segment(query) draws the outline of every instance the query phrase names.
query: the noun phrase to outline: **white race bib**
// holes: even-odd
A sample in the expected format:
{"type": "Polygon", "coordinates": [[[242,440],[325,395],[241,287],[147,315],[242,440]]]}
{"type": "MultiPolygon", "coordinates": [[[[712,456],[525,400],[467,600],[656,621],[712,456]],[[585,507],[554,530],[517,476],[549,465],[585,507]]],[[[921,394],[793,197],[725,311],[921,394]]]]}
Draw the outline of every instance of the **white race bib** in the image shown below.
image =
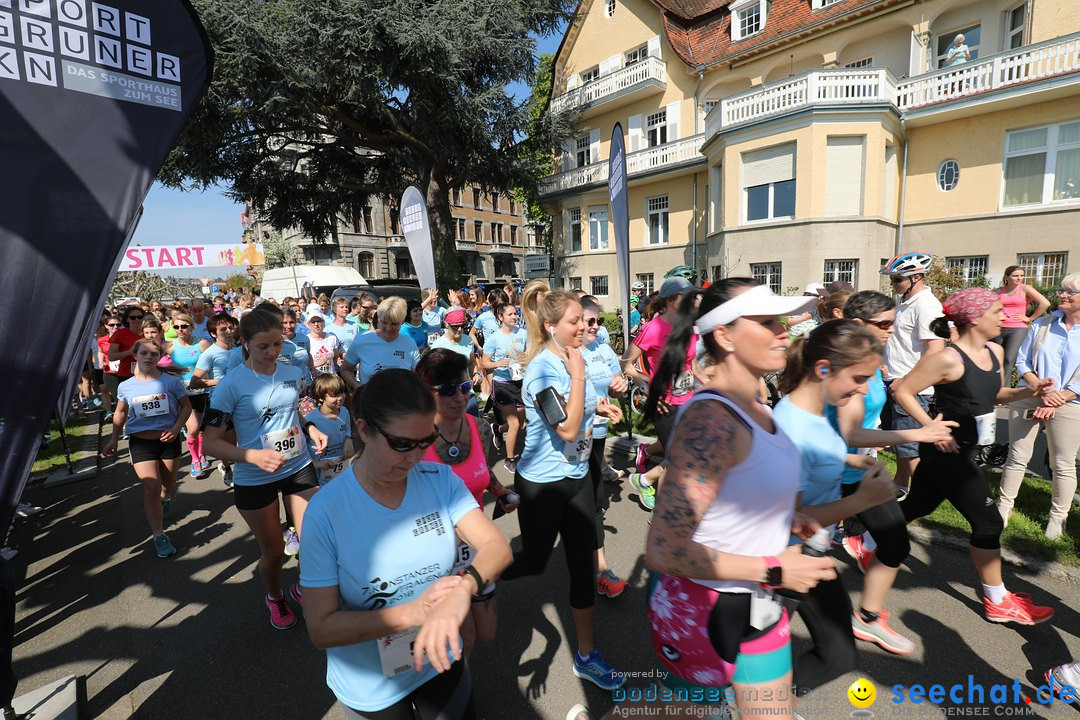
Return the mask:
{"type": "Polygon", "coordinates": [[[563,453],[566,461],[572,463],[578,463],[585,462],[590,455],[592,443],[592,430],[590,427],[588,430],[580,431],[577,437],[572,441],[567,441],[564,446],[563,453]]]}
{"type": "Polygon", "coordinates": [[[456,558],[449,575],[459,575],[471,564],[475,556],[475,551],[468,543],[459,540],[457,547],[456,558]]]}
{"type": "Polygon", "coordinates": [[[995,410],[975,417],[977,435],[977,439],[976,443],[981,446],[993,445],[996,441],[996,429],[997,419],[995,410]]]}
{"type": "Polygon", "coordinates": [[[165,393],[141,396],[133,399],[133,407],[136,416],[141,418],[161,416],[169,414],[169,396],[165,393]]]}
{"type": "Polygon", "coordinates": [[[435,332],[437,333],[429,333],[427,339],[427,343],[428,347],[431,347],[435,341],[439,339],[442,335],[442,333],[435,332]]]}
{"type": "Polygon", "coordinates": [[[119,371],[121,361],[119,360],[109,361],[108,365],[110,372],[115,373],[119,371]]]}
{"type": "Polygon", "coordinates": [[[323,481],[324,483],[336,477],[343,472],[346,464],[346,460],[343,456],[336,458],[327,458],[327,461],[334,463],[326,469],[322,471],[323,481]]]}
{"type": "Polygon", "coordinates": [[[692,373],[688,371],[683,371],[676,379],[672,386],[672,395],[676,397],[684,396],[692,392],[694,384],[694,377],[692,373]]]}
{"type": "MultiPolygon", "coordinates": [[[[383,673],[385,677],[392,678],[409,671],[413,669],[413,644],[420,629],[415,627],[409,629],[381,637],[376,640],[383,673]]],[[[428,664],[426,656],[423,663],[428,664]]]]}
{"type": "Polygon", "coordinates": [[[775,624],[782,614],[781,605],[772,590],[758,587],[750,595],[750,615],[749,624],[757,630],[764,630],[775,624]]]}
{"type": "Polygon", "coordinates": [[[263,449],[269,449],[281,453],[287,459],[293,459],[299,455],[304,445],[303,439],[304,437],[299,427],[295,426],[288,429],[262,434],[261,439],[263,449]]]}
{"type": "Polygon", "coordinates": [[[522,365],[517,362],[513,362],[508,366],[510,371],[512,381],[519,381],[523,380],[525,371],[522,365]]]}

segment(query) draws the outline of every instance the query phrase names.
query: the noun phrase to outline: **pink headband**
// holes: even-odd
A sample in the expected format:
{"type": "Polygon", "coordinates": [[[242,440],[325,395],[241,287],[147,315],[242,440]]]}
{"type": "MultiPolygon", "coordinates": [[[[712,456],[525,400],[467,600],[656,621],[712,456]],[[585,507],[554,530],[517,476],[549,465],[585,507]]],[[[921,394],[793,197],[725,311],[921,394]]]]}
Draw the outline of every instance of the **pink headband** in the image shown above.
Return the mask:
{"type": "Polygon", "coordinates": [[[451,311],[446,315],[445,320],[446,324],[459,324],[467,322],[467,316],[464,310],[457,309],[451,311]]]}
{"type": "Polygon", "coordinates": [[[967,288],[956,293],[948,298],[943,305],[946,317],[959,326],[971,325],[979,319],[998,299],[998,295],[990,290],[981,288],[967,288]]]}

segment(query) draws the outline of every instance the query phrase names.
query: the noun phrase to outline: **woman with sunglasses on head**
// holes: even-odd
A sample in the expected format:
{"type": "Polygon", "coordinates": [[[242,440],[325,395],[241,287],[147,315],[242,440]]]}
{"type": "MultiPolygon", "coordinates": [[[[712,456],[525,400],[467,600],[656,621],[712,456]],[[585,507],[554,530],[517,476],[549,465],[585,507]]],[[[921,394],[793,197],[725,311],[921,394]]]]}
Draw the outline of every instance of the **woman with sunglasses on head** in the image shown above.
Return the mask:
{"type": "Polygon", "coordinates": [[[503,578],[542,574],[558,537],[564,549],[570,576],[570,603],[576,634],[576,650],[572,668],[575,675],[608,690],[619,688],[626,679],[614,671],[594,645],[595,563],[595,497],[589,472],[594,417],[598,412],[612,416],[610,406],[597,407],[594,385],[588,381],[582,347],[585,326],[581,305],[573,291],[545,291],[541,302],[525,302],[528,344],[524,360],[527,364],[522,389],[526,418],[525,441],[515,477],[515,488],[522,501],[518,514],[523,549],[503,578]]]}
{"type": "Polygon", "coordinates": [[[136,368],[133,376],[119,384],[111,438],[101,451],[106,458],[116,451],[121,434],[129,435],[129,452],[133,468],[143,488],[144,512],[153,535],[153,545],[158,556],[162,558],[175,554],[176,550],[163,528],[164,519],[175,492],[180,456],[179,434],[191,412],[186,390],[181,381],[171,375],[163,374],[157,364],[163,349],[157,340],[140,339],[133,345],[136,368]]]}
{"type": "Polygon", "coordinates": [[[596,563],[596,587],[599,594],[612,598],[621,594],[629,584],[614,573],[608,565],[604,548],[604,517],[608,502],[608,496],[603,483],[605,472],[616,473],[607,465],[606,452],[606,437],[608,433],[609,417],[617,422],[622,418],[620,406],[609,402],[609,395],[619,396],[627,391],[628,383],[622,374],[620,360],[609,344],[599,340],[598,332],[602,325],[600,318],[602,309],[591,295],[581,299],[586,327],[583,339],[583,353],[585,357],[587,375],[594,388],[598,403],[610,406],[608,414],[596,414],[593,424],[593,442],[589,459],[589,468],[595,499],[596,563]]]}
{"type": "MultiPolygon", "coordinates": [[[[189,384],[200,356],[211,344],[194,336],[195,323],[192,317],[184,312],[173,316],[173,328],[177,333],[176,339],[171,343],[169,351],[173,364],[181,370],[180,378],[185,384],[189,384]]],[[[212,466],[206,459],[202,450],[201,423],[206,407],[207,396],[205,390],[196,388],[189,398],[193,407],[186,426],[186,441],[191,459],[191,474],[198,479],[204,478],[210,473],[212,466]]]]}
{"type": "MultiPolygon", "coordinates": [[[[298,408],[302,381],[302,370],[276,361],[283,341],[280,315],[259,309],[246,313],[240,322],[240,333],[245,342],[245,360],[243,366],[233,370],[215,387],[206,416],[204,443],[206,453],[234,464],[234,503],[254,535],[260,550],[259,573],[266,590],[264,603],[269,611],[271,625],[280,631],[292,627],[297,620],[282,591],[281,571],[285,553],[284,540],[281,529],[279,494],[301,538],[305,509],[318,484],[307,448],[307,439],[313,440],[316,457],[326,450],[327,437],[314,424],[301,421],[298,408]],[[229,420],[234,424],[237,440],[235,445],[226,439],[226,427],[229,420]]],[[[296,603],[302,603],[302,597],[295,582],[289,589],[296,603]]]]}
{"type": "Polygon", "coordinates": [[[506,424],[505,440],[506,456],[504,467],[511,473],[516,472],[518,435],[525,418],[521,394],[524,369],[522,362],[527,344],[527,333],[516,328],[518,311],[514,306],[504,303],[495,306],[494,315],[499,321],[498,329],[486,332],[481,367],[492,372],[494,384],[493,393],[494,401],[506,424]]]}
{"type": "Polygon", "coordinates": [[[1007,384],[1011,385],[1012,373],[1021,344],[1027,335],[1029,326],[1038,318],[1046,313],[1050,307],[1050,301],[1032,286],[1025,284],[1025,271],[1019,266],[1013,265],[1006,268],[1002,280],[1002,286],[997,291],[1005,312],[1005,319],[1002,324],[1001,335],[995,340],[1004,347],[1005,355],[1004,376],[1007,384]],[[1029,317],[1027,311],[1034,302],[1034,310],[1029,317]]]}
{"type": "Polygon", "coordinates": [[[1050,316],[1033,323],[1020,349],[1016,365],[1021,385],[1044,384],[1040,397],[1020,400],[1009,409],[1009,456],[1002,475],[999,510],[1006,525],[1024,476],[1040,427],[1045,427],[1053,472],[1053,488],[1046,537],[1056,539],[1062,535],[1077,486],[1076,459],[1080,444],[1080,273],[1072,273],[1061,281],[1062,288],[1056,291],[1059,306],[1050,316]]]}
{"type": "Polygon", "coordinates": [[[391,296],[382,300],[377,307],[378,328],[373,332],[359,335],[347,352],[342,367],[342,376],[350,390],[354,390],[368,382],[375,373],[390,368],[413,370],[420,359],[417,345],[406,335],[401,333],[402,325],[406,318],[407,304],[401,297],[391,296]]]}
{"type": "Polygon", "coordinates": [[[460,633],[477,597],[510,563],[509,545],[448,465],[420,461],[439,435],[434,428],[436,404],[430,387],[411,371],[391,369],[376,373],[352,402],[356,431],[363,440],[363,453],[334,481],[317,493],[308,510],[301,571],[306,626],[314,646],[327,650],[327,682],[351,720],[461,720],[475,717],[469,670],[462,657],[460,633]],[[459,536],[476,551],[462,574],[452,573],[459,536]]]}
{"type": "Polygon", "coordinates": [[[1028,626],[1049,620],[1054,614],[1053,608],[1035,605],[1027,594],[1007,592],[1001,573],[1000,535],[1005,528],[984,475],[973,457],[980,446],[995,443],[996,405],[1032,397],[1049,386],[1047,379],[1033,378],[1030,385],[1014,388],[1006,387],[1002,369],[1003,347],[991,341],[999,335],[1004,313],[996,292],[972,287],[950,296],[943,305],[945,316],[932,321],[931,328],[940,338],[950,338],[949,321],[955,324],[959,338],[946,344],[945,350],[923,357],[899,385],[893,384],[893,398],[923,427],[933,422],[915,396],[933,385],[937,409],[946,419],[959,423],[948,441],[919,444],[920,460],[913,475],[910,492],[900,504],[907,522],[929,515],[947,498],[971,526],[970,554],[982,584],[984,615],[990,622],[1014,622],[1028,626]]]}
{"type": "Polygon", "coordinates": [[[654,651],[668,673],[664,683],[674,689],[702,690],[717,703],[730,683],[740,714],[790,716],[792,667],[788,613],[773,592],[782,588],[802,593],[837,576],[830,558],[803,555],[798,546],[788,546],[791,533],[806,539],[821,529],[817,522],[795,512],[802,463],[796,446],[756,396],[760,377],[784,369],[790,334],[779,318],[805,311],[814,299],[778,296],[749,278],[729,278],[717,281],[703,292],[690,292],[667,318],[671,328],[663,354],[653,368],[645,415],[652,416],[685,366],[700,334],[711,370],[709,381],[678,410],[669,441],[667,477],[660,488],[646,543],[646,564],[652,571],[648,604],[654,651]],[[708,632],[687,632],[688,627],[708,628],[708,632]]]}
{"type": "MultiPolygon", "coordinates": [[[[432,390],[436,405],[435,426],[438,436],[424,456],[423,460],[450,466],[482,509],[484,489],[494,496],[501,510],[511,513],[518,505],[510,490],[497,481],[490,469],[485,450],[491,446],[490,428],[465,412],[472,393],[472,381],[467,378],[467,364],[461,355],[446,349],[435,349],[424,355],[415,371],[432,390]]],[[[494,638],[497,620],[494,583],[489,583],[473,602],[472,609],[461,629],[466,658],[476,644],[490,641],[494,638]]],[[[476,550],[462,540],[458,545],[458,557],[454,573],[466,567],[476,550]]]]}

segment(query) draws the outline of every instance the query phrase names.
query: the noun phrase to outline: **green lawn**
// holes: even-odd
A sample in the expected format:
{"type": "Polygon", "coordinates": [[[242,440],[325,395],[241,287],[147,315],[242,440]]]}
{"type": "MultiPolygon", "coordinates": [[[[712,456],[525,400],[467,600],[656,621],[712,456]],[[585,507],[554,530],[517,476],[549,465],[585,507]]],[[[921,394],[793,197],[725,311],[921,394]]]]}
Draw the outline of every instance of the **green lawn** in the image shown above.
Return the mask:
{"type": "MultiPolygon", "coordinates": [[[[1052,486],[1051,482],[1028,475],[1021,487],[1009,523],[1002,537],[1002,546],[1024,555],[1041,559],[1057,561],[1067,565],[1080,566],[1080,509],[1074,505],[1071,509],[1064,534],[1056,540],[1050,541],[1043,535],[1048,519],[1052,486]]],[[[932,514],[916,523],[966,537],[971,528],[952,504],[946,501],[932,514]]],[[[1000,473],[984,471],[995,498],[999,495],[1000,473]]],[[[887,465],[891,472],[895,472],[895,460],[890,453],[882,453],[881,458],[887,465]]]]}
{"type": "MultiPolygon", "coordinates": [[[[83,436],[98,433],[98,412],[88,415],[73,413],[69,416],[65,430],[73,464],[83,458],[92,456],[96,451],[96,444],[85,450],[80,449],[84,443],[83,436]]],[[[66,462],[57,422],[54,418],[49,425],[49,445],[40,449],[31,471],[31,475],[46,474],[66,466],[66,462]]]]}

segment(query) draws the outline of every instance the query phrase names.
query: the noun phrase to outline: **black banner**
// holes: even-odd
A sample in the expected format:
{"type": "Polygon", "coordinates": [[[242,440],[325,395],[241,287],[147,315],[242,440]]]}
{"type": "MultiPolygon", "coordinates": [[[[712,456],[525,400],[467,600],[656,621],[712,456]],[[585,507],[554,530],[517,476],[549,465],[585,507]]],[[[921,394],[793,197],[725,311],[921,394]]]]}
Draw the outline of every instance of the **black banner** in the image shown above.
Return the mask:
{"type": "Polygon", "coordinates": [[[95,337],[98,313],[120,257],[139,216],[141,204],[186,121],[205,93],[213,65],[209,41],[190,4],[182,0],[0,0],[0,268],[5,310],[0,317],[0,374],[5,384],[0,403],[0,527],[6,531],[53,409],[66,407],[95,337]]]}

